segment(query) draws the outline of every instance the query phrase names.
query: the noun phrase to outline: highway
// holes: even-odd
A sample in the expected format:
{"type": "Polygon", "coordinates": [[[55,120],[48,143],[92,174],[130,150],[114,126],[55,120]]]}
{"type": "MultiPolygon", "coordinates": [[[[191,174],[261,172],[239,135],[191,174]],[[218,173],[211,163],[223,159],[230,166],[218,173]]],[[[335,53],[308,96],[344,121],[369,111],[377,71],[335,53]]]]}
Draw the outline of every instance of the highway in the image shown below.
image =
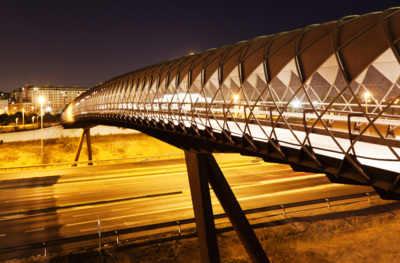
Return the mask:
{"type": "MultiPolygon", "coordinates": [[[[184,159],[100,166],[69,168],[44,171],[45,177],[21,180],[16,183],[4,182],[0,194],[0,248],[46,241],[61,238],[97,233],[98,229],[98,218],[100,218],[102,232],[189,218],[193,218],[192,205],[184,159]],[[39,179],[41,186],[34,185],[39,179]]],[[[264,163],[251,158],[236,156],[218,155],[217,160],[243,209],[248,209],[273,205],[372,191],[372,187],[331,184],[325,175],[295,172],[287,165],[264,163]]],[[[224,213],[213,193],[212,198],[214,214],[224,213]]],[[[23,176],[24,173],[14,173],[13,177],[23,176]]]]}

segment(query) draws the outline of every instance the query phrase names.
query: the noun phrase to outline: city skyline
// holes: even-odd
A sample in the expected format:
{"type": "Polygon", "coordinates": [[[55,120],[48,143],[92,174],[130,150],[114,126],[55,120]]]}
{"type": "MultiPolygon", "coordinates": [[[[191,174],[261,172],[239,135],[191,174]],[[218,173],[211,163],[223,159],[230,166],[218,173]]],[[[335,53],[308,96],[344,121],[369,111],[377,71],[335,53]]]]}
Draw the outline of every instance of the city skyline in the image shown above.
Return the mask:
{"type": "Polygon", "coordinates": [[[282,1],[271,4],[260,2],[249,4],[241,1],[201,2],[176,1],[172,2],[142,1],[138,3],[123,1],[116,3],[108,1],[87,1],[83,2],[73,1],[2,1],[0,3],[0,60],[0,91],[9,92],[26,84],[39,85],[92,87],[111,78],[146,66],[189,54],[261,36],[297,29],[308,25],[336,20],[348,15],[358,15],[376,11],[381,11],[397,5],[397,1],[309,1],[305,3],[282,1]]]}

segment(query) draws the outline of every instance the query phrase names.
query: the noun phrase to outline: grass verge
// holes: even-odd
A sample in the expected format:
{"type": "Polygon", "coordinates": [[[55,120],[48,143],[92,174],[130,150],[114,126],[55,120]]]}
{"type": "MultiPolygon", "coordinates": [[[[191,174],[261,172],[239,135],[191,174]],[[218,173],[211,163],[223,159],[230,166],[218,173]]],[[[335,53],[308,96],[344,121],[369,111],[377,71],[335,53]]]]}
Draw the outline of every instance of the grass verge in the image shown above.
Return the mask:
{"type": "MultiPolygon", "coordinates": [[[[100,135],[91,136],[93,160],[102,160],[127,158],[162,155],[178,151],[178,149],[168,144],[162,142],[154,138],[141,133],[134,133],[136,134],[99,136],[100,135]]],[[[14,167],[36,165],[41,164],[41,143],[39,139],[34,141],[20,142],[11,142],[0,145],[2,149],[0,152],[0,159],[4,161],[0,163],[0,167],[14,167]]],[[[79,138],[62,137],[58,139],[44,141],[44,164],[53,163],[73,162],[78,144],[79,138]]],[[[87,160],[87,152],[86,143],[84,143],[82,148],[80,160],[87,160]]]]}

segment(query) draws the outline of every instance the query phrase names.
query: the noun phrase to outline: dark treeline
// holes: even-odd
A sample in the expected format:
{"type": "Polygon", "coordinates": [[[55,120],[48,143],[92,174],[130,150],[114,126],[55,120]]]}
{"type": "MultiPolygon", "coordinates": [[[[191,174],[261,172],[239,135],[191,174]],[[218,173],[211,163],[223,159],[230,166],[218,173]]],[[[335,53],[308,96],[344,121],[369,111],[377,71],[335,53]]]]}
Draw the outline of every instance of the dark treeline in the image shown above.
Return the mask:
{"type": "MultiPolygon", "coordinates": [[[[22,112],[18,112],[16,113],[11,115],[5,114],[6,113],[0,115],[0,125],[4,126],[5,125],[15,124],[17,119],[18,119],[18,124],[21,125],[23,124],[23,119],[22,112]]],[[[24,117],[24,123],[27,124],[38,123],[36,122],[40,121],[40,116],[36,113],[30,113],[26,114],[25,112],[24,117]]],[[[45,123],[50,123],[59,122],[61,114],[54,114],[54,115],[48,112],[44,114],[43,121],[45,123]]]]}

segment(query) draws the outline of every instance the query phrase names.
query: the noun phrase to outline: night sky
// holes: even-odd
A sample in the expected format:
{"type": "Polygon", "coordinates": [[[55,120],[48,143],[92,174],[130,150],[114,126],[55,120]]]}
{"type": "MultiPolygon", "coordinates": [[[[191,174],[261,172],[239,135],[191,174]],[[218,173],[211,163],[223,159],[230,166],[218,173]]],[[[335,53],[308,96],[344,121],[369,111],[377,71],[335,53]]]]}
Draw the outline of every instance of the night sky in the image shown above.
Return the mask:
{"type": "Polygon", "coordinates": [[[347,15],[363,14],[375,11],[381,11],[393,6],[400,6],[400,0],[316,0],[290,1],[286,0],[242,1],[189,1],[169,0],[117,1],[59,0],[55,1],[27,0],[0,0],[0,91],[8,92],[26,84],[43,85],[92,87],[111,78],[146,66],[173,58],[229,44],[263,35],[268,35],[301,28],[308,25],[336,20],[347,15]]]}

